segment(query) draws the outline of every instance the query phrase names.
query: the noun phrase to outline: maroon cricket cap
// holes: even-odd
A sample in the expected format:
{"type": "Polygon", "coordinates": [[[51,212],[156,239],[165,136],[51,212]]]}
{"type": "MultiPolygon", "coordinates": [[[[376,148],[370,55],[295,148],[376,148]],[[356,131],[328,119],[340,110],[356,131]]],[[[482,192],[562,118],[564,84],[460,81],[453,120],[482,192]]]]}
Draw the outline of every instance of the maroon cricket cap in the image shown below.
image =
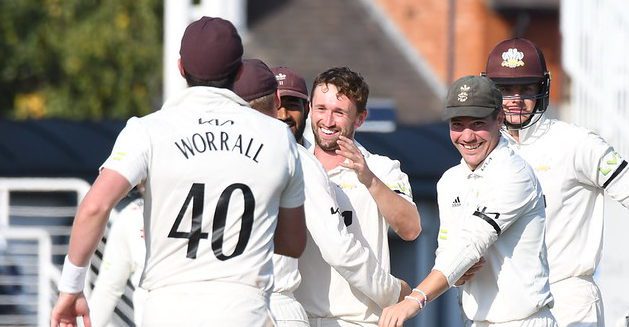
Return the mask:
{"type": "Polygon", "coordinates": [[[294,71],[287,67],[280,66],[272,68],[272,72],[273,72],[278,83],[278,88],[280,92],[280,96],[292,96],[303,99],[307,100],[309,99],[306,83],[303,77],[298,74],[294,71]]]}
{"type": "Polygon", "coordinates": [[[498,43],[490,53],[488,59],[486,66],[486,76],[490,78],[498,84],[525,84],[543,81],[547,72],[545,60],[542,52],[534,43],[527,39],[521,38],[513,38],[498,43]]]}
{"type": "Polygon", "coordinates": [[[261,97],[272,93],[276,91],[278,87],[278,84],[273,73],[267,65],[262,61],[258,59],[244,59],[242,63],[242,67],[234,83],[233,90],[240,97],[248,102],[261,97]]]}
{"type": "Polygon", "coordinates": [[[227,77],[238,69],[241,64],[241,58],[243,54],[243,47],[241,39],[232,23],[223,19],[204,16],[198,20],[191,23],[186,29],[182,38],[180,51],[181,61],[184,71],[196,78],[204,80],[219,80],[227,77]]]}

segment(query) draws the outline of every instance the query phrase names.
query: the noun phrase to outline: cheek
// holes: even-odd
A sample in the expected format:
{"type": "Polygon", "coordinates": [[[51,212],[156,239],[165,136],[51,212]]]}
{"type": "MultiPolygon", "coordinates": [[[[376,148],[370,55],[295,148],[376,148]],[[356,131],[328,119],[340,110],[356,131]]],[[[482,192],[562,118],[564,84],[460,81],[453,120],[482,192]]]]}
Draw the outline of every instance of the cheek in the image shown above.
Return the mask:
{"type": "Polygon", "coordinates": [[[453,144],[456,144],[458,140],[460,137],[461,133],[460,132],[452,131],[451,129],[450,134],[450,138],[453,144]]]}
{"type": "Polygon", "coordinates": [[[301,123],[303,115],[304,114],[302,114],[298,112],[292,111],[293,112],[289,112],[289,115],[295,122],[300,123],[301,123]]]}
{"type": "Polygon", "coordinates": [[[527,108],[527,112],[532,112],[535,106],[536,102],[536,100],[525,100],[526,108],[527,108]]]}

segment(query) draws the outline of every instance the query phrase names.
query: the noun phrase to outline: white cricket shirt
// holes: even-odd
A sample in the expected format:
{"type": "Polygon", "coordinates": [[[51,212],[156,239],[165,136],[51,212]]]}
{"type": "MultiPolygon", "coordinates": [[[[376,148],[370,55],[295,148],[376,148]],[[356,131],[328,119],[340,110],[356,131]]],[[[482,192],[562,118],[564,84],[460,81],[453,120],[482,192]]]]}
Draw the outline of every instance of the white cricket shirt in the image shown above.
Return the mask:
{"type": "MultiPolygon", "coordinates": [[[[334,224],[330,223],[328,227],[333,226],[341,233],[345,233],[343,225],[353,238],[352,242],[345,242],[345,252],[340,248],[336,250],[340,260],[346,261],[344,269],[332,264],[326,264],[321,258],[326,258],[331,262],[334,249],[324,249],[319,245],[329,241],[315,239],[326,233],[316,233],[309,227],[310,237],[314,238],[319,248],[311,246],[309,242],[304,253],[299,261],[299,267],[303,278],[302,283],[296,294],[310,318],[334,318],[359,323],[377,324],[382,308],[395,303],[399,296],[400,286],[399,281],[389,274],[390,268],[388,238],[388,224],[378,210],[376,203],[365,186],[358,179],[356,173],[352,170],[340,166],[326,172],[333,185],[341,221],[334,224]]],[[[407,175],[400,170],[399,162],[386,157],[372,154],[359,145],[370,170],[391,189],[413,204],[411,190],[407,175]]]]}
{"type": "Polygon", "coordinates": [[[273,239],[279,207],[293,208],[302,205],[304,200],[302,171],[294,138],[284,123],[248,108],[245,102],[229,90],[207,87],[190,87],[166,102],[161,110],[141,118],[131,118],[118,137],[112,153],[102,167],[120,172],[133,186],[146,179],[144,223],[147,251],[147,259],[141,283],[142,287],[149,290],[174,284],[216,280],[239,283],[270,291],[272,287],[272,265],[273,239]]]}
{"type": "Polygon", "coordinates": [[[510,141],[510,146],[532,166],[543,188],[546,200],[547,227],[546,238],[551,283],[575,276],[592,276],[600,260],[602,247],[604,191],[612,198],[629,208],[629,175],[626,161],[608,144],[599,136],[588,130],[556,120],[548,119],[543,116],[539,122],[528,128],[520,131],[520,144],[516,143],[507,133],[503,133],[510,141]]]}
{"type": "Polygon", "coordinates": [[[498,145],[475,171],[471,171],[464,161],[446,171],[437,184],[440,225],[437,254],[434,268],[444,274],[451,286],[482,256],[486,261],[484,267],[475,274],[474,278],[463,285],[462,305],[466,315],[470,320],[498,323],[523,319],[533,314],[553,300],[549,290],[548,269],[544,239],[544,202],[541,188],[530,166],[509,148],[502,137],[498,145]]]}
{"type": "Polygon", "coordinates": [[[329,301],[330,287],[329,279],[325,277],[330,275],[332,271],[339,275],[350,285],[379,306],[384,307],[394,304],[398,300],[401,286],[399,280],[390,274],[381,266],[373,253],[365,244],[361,244],[356,238],[346,227],[336,200],[334,190],[323,167],[313,154],[300,147],[300,157],[304,173],[306,197],[305,206],[308,231],[308,242],[305,250],[299,261],[299,270],[305,278],[295,293],[296,297],[304,307],[310,316],[317,317],[328,316],[330,308],[325,304],[329,301]]]}
{"type": "Polygon", "coordinates": [[[145,259],[145,248],[143,228],[143,199],[136,199],[130,203],[119,212],[109,231],[102,261],[94,288],[89,299],[90,313],[93,326],[107,326],[118,302],[126,287],[127,280],[130,280],[135,289],[133,293],[134,321],[137,326],[141,325],[144,303],[147,295],[145,290],[139,287],[139,283],[145,259]]]}

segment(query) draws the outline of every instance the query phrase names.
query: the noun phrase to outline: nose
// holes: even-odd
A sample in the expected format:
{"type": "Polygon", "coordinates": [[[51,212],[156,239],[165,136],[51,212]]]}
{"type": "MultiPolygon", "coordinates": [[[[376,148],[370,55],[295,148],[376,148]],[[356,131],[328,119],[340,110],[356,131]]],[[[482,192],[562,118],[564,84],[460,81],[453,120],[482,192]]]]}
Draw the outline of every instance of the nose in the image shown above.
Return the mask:
{"type": "Polygon", "coordinates": [[[461,136],[461,140],[465,142],[473,142],[475,139],[474,131],[473,130],[469,128],[465,128],[462,133],[461,136]]]}
{"type": "Polygon", "coordinates": [[[322,123],[327,126],[331,126],[334,124],[333,113],[331,110],[327,110],[323,113],[322,117],[323,116],[321,120],[322,123]]]}
{"type": "Polygon", "coordinates": [[[277,118],[281,120],[285,120],[288,116],[286,108],[284,106],[280,106],[278,109],[277,114],[277,118]]]}

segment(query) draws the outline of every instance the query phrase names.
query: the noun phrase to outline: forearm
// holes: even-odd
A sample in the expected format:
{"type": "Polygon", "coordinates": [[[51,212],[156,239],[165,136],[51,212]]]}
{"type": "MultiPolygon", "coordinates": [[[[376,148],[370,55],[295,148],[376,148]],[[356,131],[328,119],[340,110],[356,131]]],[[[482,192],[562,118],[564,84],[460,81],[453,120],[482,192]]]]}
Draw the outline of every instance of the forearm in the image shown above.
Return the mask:
{"type": "Polygon", "coordinates": [[[419,235],[421,231],[420,216],[416,206],[396,193],[388,187],[378,178],[374,176],[372,182],[367,188],[377,204],[379,210],[393,230],[403,239],[409,241],[415,240],[419,235]]]}
{"type": "Polygon", "coordinates": [[[274,237],[274,253],[295,258],[299,258],[305,249],[306,241],[306,229],[303,206],[304,205],[294,208],[280,208],[279,211],[277,224],[274,237]]]}
{"type": "MultiPolygon", "coordinates": [[[[449,289],[448,281],[444,274],[437,270],[432,270],[427,277],[423,279],[415,289],[423,291],[426,295],[428,301],[432,301],[449,289]]],[[[417,292],[413,292],[411,296],[413,296],[419,299],[423,299],[423,295],[417,292]]]]}
{"type": "Polygon", "coordinates": [[[79,208],[72,229],[68,252],[69,259],[74,265],[83,267],[87,265],[97,246],[103,235],[111,207],[103,206],[88,201],[84,201],[79,208]]]}

